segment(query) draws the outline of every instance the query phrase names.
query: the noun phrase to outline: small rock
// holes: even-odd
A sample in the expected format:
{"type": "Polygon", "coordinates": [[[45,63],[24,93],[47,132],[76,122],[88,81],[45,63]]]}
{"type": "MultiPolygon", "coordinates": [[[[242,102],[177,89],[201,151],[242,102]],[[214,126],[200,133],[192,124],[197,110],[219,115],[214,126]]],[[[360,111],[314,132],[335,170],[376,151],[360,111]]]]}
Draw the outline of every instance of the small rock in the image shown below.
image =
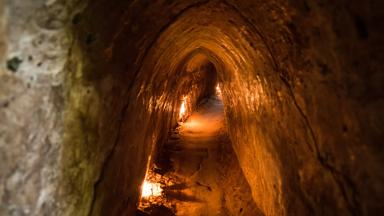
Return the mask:
{"type": "Polygon", "coordinates": [[[18,68],[19,70],[20,65],[22,62],[22,60],[21,59],[17,57],[14,57],[10,59],[7,62],[7,67],[10,71],[15,72],[17,72],[18,68]]]}

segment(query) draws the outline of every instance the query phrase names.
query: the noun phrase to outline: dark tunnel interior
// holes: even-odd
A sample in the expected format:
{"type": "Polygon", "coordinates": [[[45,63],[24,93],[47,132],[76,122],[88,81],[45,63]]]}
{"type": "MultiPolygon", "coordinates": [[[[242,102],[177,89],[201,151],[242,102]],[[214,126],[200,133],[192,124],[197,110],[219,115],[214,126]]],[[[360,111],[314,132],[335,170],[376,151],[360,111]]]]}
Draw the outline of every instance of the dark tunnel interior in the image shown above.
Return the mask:
{"type": "Polygon", "coordinates": [[[382,144],[384,123],[384,51],[384,2],[377,0],[366,1],[264,0],[129,0],[43,0],[31,1],[13,0],[0,2],[0,55],[3,65],[0,74],[0,215],[166,215],[188,216],[273,215],[376,215],[384,209],[384,149],[382,144]]]}

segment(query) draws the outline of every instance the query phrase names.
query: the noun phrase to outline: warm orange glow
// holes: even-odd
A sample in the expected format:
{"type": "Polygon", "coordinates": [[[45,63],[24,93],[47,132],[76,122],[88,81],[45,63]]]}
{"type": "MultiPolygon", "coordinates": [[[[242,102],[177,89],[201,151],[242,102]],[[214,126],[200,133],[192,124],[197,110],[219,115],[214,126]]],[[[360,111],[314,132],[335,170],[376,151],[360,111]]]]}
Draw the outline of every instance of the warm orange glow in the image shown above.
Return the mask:
{"type": "Polygon", "coordinates": [[[188,121],[183,124],[183,127],[188,129],[193,128],[200,127],[202,126],[200,122],[201,121],[197,121],[193,119],[189,119],[188,121]]]}
{"type": "Polygon", "coordinates": [[[217,84],[216,87],[216,94],[217,94],[220,99],[222,95],[222,94],[219,84],[217,84]]]}
{"type": "Polygon", "coordinates": [[[187,98],[188,97],[184,96],[182,102],[179,113],[179,118],[182,119],[186,113],[186,102],[187,98]]]}
{"type": "Polygon", "coordinates": [[[161,196],[162,192],[162,191],[161,187],[159,183],[152,182],[145,180],[143,183],[142,188],[142,192],[141,194],[142,198],[146,198],[154,196],[154,197],[159,196],[161,196]]]}
{"type": "Polygon", "coordinates": [[[175,184],[175,180],[172,177],[155,173],[152,169],[148,169],[146,175],[145,179],[141,187],[141,196],[138,208],[143,211],[149,207],[155,205],[163,205],[169,208],[172,208],[170,200],[167,199],[166,193],[166,189],[175,184]]]}

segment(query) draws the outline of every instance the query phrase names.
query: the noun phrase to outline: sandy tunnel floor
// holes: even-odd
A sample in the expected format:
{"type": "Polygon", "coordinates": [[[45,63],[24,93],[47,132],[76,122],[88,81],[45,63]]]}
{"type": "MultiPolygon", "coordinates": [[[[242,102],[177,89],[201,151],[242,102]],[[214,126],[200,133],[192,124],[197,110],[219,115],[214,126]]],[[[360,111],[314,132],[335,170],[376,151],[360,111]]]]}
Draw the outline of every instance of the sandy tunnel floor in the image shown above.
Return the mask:
{"type": "Polygon", "coordinates": [[[261,215],[259,211],[252,199],[250,188],[244,177],[232,148],[228,137],[225,131],[224,121],[223,104],[216,96],[205,100],[193,114],[183,123],[176,130],[168,140],[164,152],[172,167],[163,177],[167,179],[172,179],[172,185],[164,188],[164,196],[168,206],[174,211],[177,216],[204,216],[227,215],[261,215]]]}

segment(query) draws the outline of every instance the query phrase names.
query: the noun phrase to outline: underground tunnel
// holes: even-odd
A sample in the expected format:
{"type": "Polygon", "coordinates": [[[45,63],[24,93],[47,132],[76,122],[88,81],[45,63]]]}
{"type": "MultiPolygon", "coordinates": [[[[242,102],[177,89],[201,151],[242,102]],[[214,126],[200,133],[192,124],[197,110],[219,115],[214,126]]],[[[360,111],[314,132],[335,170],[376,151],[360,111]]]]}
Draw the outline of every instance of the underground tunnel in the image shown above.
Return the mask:
{"type": "Polygon", "coordinates": [[[0,72],[0,215],[76,215],[80,216],[115,215],[227,216],[232,215],[378,215],[384,210],[384,150],[382,146],[384,122],[384,51],[384,2],[377,0],[366,1],[262,0],[133,0],[129,1],[87,0],[5,0],[0,3],[0,57],[2,64],[0,72]]]}

